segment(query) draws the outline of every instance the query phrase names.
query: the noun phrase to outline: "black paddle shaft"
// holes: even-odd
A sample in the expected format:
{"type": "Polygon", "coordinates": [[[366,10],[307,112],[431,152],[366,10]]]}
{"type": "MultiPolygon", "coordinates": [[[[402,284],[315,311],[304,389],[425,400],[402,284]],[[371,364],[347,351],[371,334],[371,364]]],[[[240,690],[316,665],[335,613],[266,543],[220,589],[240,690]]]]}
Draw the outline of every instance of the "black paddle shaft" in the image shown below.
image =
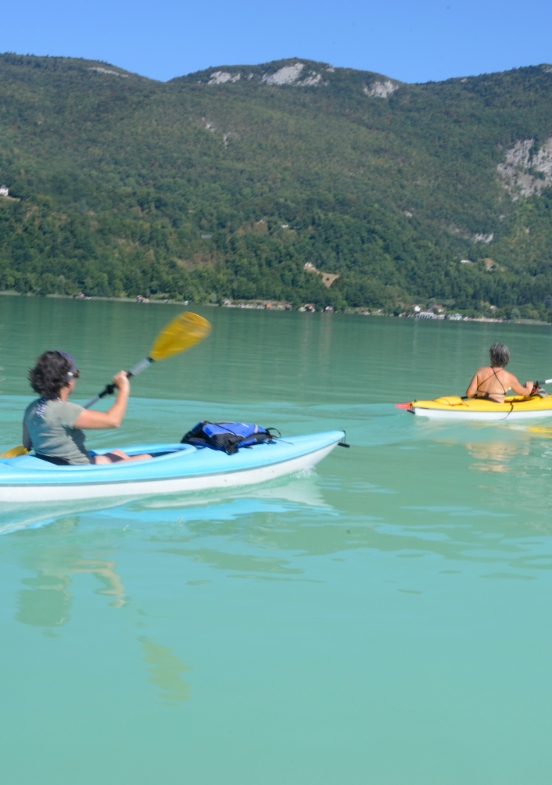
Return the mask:
{"type": "MultiPolygon", "coordinates": [[[[98,394],[98,398],[101,399],[106,396],[113,394],[116,388],[115,384],[111,383],[106,385],[103,391],[98,394]]],[[[134,375],[131,371],[127,371],[127,377],[130,378],[134,375]]]]}
{"type": "MultiPolygon", "coordinates": [[[[152,358],[148,357],[138,363],[130,370],[126,372],[128,378],[135,376],[150,366],[154,361],[152,358]]],[[[85,409],[89,408],[100,399],[108,395],[112,395],[117,387],[112,383],[105,385],[104,390],[89,401],[84,407],[85,409]]]]}

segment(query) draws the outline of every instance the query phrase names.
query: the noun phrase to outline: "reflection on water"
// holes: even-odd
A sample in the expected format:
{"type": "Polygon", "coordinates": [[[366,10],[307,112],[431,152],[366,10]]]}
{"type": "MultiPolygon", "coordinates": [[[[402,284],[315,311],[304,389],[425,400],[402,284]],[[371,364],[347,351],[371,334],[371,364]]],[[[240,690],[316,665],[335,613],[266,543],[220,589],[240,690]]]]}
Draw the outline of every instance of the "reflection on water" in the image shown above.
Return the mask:
{"type": "MultiPolygon", "coordinates": [[[[71,602],[70,586],[72,574],[83,573],[91,573],[104,587],[96,592],[114,598],[110,605],[117,607],[124,605],[124,589],[119,577],[114,569],[116,562],[97,559],[89,559],[83,558],[70,561],[57,560],[49,565],[45,564],[36,567],[37,572],[36,576],[22,580],[22,584],[33,588],[20,591],[18,597],[18,612],[15,620],[34,626],[47,627],[62,625],[68,621],[71,602]]],[[[50,558],[56,554],[49,554],[50,558]]]]}
{"type": "MultiPolygon", "coordinates": [[[[22,563],[26,570],[32,570],[35,574],[20,581],[24,587],[17,593],[15,620],[23,624],[42,628],[46,635],[51,635],[50,630],[67,624],[71,618],[71,609],[74,599],[70,588],[76,575],[91,574],[101,586],[94,593],[111,598],[110,607],[121,609],[127,604],[123,582],[117,570],[115,561],[94,556],[80,548],[77,540],[79,516],[57,520],[51,527],[29,534],[40,537],[38,547],[24,551],[26,555],[22,563]]],[[[141,646],[143,659],[148,666],[148,680],[159,688],[159,698],[164,705],[175,705],[190,698],[190,686],[180,679],[180,674],[190,670],[171,650],[142,635],[135,636],[141,646]]],[[[144,627],[144,621],[139,621],[135,626],[140,628],[144,627]]],[[[144,616],[140,609],[132,607],[140,616],[144,616]]]]}
{"type": "Polygon", "coordinates": [[[69,611],[71,603],[71,596],[67,589],[69,582],[67,575],[60,579],[59,575],[49,575],[45,572],[39,572],[36,578],[29,578],[22,581],[25,586],[31,586],[33,590],[21,590],[18,594],[17,602],[18,610],[14,618],[18,621],[28,625],[43,627],[53,627],[66,623],[69,619],[69,611]]]}
{"type": "Polygon", "coordinates": [[[299,568],[290,567],[290,562],[281,558],[262,556],[250,556],[243,554],[237,554],[227,553],[210,549],[196,549],[170,548],[162,551],[167,554],[183,556],[208,565],[213,568],[219,569],[229,573],[253,574],[266,579],[270,575],[276,574],[280,576],[294,576],[301,575],[304,571],[299,568]]]}
{"type": "Polygon", "coordinates": [[[529,443],[488,442],[486,443],[466,443],[466,448],[472,457],[477,458],[477,463],[470,464],[470,468],[482,472],[488,472],[505,473],[514,471],[514,460],[520,457],[529,455],[529,443]]]}
{"type": "Polygon", "coordinates": [[[27,554],[24,563],[26,568],[35,572],[34,576],[22,579],[25,588],[18,593],[16,620],[22,623],[45,628],[63,625],[69,621],[72,598],[70,587],[74,575],[88,573],[94,576],[103,587],[96,592],[111,597],[112,607],[122,607],[125,602],[125,591],[120,577],[116,571],[114,561],[81,555],[80,548],[73,542],[65,542],[66,538],[75,531],[78,525],[78,517],[59,519],[53,528],[48,531],[40,548],[27,554]]]}
{"type": "Polygon", "coordinates": [[[0,504],[0,535],[12,534],[16,532],[50,525],[74,514],[86,515],[98,511],[104,511],[107,519],[126,517],[129,522],[139,519],[142,512],[149,510],[162,510],[172,518],[172,510],[180,510],[184,512],[189,508],[206,511],[226,499],[238,500],[243,499],[277,499],[315,508],[319,508],[331,511],[331,507],[324,498],[315,471],[308,469],[288,477],[262,485],[236,489],[232,491],[218,490],[180,495],[176,494],[160,497],[148,497],[134,501],[127,499],[118,500],[110,498],[104,500],[58,501],[54,503],[0,504]]]}
{"type": "Polygon", "coordinates": [[[164,705],[176,705],[181,702],[189,700],[190,696],[190,685],[180,679],[180,674],[191,669],[183,662],[168,648],[160,645],[144,637],[139,638],[143,654],[143,660],[148,666],[149,675],[147,680],[159,688],[159,697],[164,705]]]}
{"type": "Polygon", "coordinates": [[[537,434],[544,438],[552,438],[552,428],[543,426],[526,426],[526,430],[528,433],[537,434]]]}
{"type": "Polygon", "coordinates": [[[115,507],[117,502],[112,498],[107,500],[59,501],[53,503],[33,502],[28,504],[22,503],[14,504],[8,503],[0,504],[0,536],[12,534],[30,529],[43,527],[62,521],[70,516],[115,507]]]}

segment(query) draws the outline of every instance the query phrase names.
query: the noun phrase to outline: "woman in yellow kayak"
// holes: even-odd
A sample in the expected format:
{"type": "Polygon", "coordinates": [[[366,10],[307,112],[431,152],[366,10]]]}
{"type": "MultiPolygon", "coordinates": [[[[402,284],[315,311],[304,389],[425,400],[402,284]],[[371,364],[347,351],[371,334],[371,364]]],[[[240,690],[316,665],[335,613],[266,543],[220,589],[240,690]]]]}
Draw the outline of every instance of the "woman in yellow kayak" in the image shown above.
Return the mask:
{"type": "Polygon", "coordinates": [[[466,392],[467,398],[479,398],[504,404],[504,398],[510,388],[518,395],[529,396],[533,390],[535,384],[529,380],[523,386],[515,376],[504,369],[510,360],[510,353],[506,345],[499,343],[494,343],[490,348],[490,365],[479,368],[474,375],[466,392]]]}
{"type": "Polygon", "coordinates": [[[83,429],[101,429],[118,428],[121,424],[126,410],[130,389],[130,384],[126,372],[120,371],[112,380],[117,389],[116,401],[107,412],[90,411],[77,404],[67,401],[68,397],[73,391],[79,375],[74,356],[62,351],[47,351],[39,357],[34,368],[29,371],[29,379],[32,387],[41,397],[30,404],[25,411],[23,425],[23,444],[26,449],[34,449],[37,457],[58,465],[112,464],[121,461],[133,461],[151,458],[148,454],[129,456],[121,450],[114,450],[101,456],[85,450],[85,436],[83,429]]]}

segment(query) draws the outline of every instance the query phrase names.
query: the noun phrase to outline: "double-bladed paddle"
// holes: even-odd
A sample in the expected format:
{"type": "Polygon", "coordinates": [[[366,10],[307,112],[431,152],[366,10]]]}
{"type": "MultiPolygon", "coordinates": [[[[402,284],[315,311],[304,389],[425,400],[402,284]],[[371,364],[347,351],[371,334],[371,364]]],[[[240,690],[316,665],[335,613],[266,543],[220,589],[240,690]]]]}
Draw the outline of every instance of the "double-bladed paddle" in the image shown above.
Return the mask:
{"type": "MultiPolygon", "coordinates": [[[[164,327],[157,337],[150,351],[149,355],[134,366],[126,373],[129,378],[137,375],[150,367],[152,363],[160,361],[185,351],[207,337],[211,329],[210,323],[204,318],[192,312],[182,312],[164,327]]],[[[85,404],[84,408],[88,409],[102,398],[113,393],[116,386],[111,382],[98,394],[85,404]]],[[[27,454],[29,452],[22,444],[1,454],[0,458],[12,458],[27,454]]]]}

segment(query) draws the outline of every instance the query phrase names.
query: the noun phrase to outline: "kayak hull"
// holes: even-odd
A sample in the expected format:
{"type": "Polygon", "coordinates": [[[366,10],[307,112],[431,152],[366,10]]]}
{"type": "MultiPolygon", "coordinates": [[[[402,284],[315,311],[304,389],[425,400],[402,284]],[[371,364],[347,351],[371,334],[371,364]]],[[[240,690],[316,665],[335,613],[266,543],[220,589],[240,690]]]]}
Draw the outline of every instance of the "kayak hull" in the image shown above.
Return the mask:
{"type": "Polygon", "coordinates": [[[505,412],[464,412],[427,409],[413,405],[412,412],[416,415],[434,419],[458,421],[464,420],[477,421],[515,421],[551,417],[552,411],[538,411],[534,412],[512,411],[511,413],[505,412]]]}
{"type": "Polygon", "coordinates": [[[429,401],[414,401],[407,405],[407,410],[418,416],[436,419],[454,421],[468,420],[475,421],[516,421],[552,417],[552,396],[544,398],[536,396],[526,398],[519,396],[508,396],[503,404],[481,399],[465,399],[455,396],[448,396],[429,401]]]}
{"type": "Polygon", "coordinates": [[[0,460],[0,502],[50,502],[62,500],[74,500],[134,497],[181,493],[242,486],[260,483],[313,467],[326,456],[344,436],[344,431],[332,431],[259,445],[239,450],[237,454],[230,456],[223,452],[181,444],[145,445],[124,449],[128,454],[151,453],[157,456],[150,460],[93,466],[55,466],[32,456],[0,460]]]}

